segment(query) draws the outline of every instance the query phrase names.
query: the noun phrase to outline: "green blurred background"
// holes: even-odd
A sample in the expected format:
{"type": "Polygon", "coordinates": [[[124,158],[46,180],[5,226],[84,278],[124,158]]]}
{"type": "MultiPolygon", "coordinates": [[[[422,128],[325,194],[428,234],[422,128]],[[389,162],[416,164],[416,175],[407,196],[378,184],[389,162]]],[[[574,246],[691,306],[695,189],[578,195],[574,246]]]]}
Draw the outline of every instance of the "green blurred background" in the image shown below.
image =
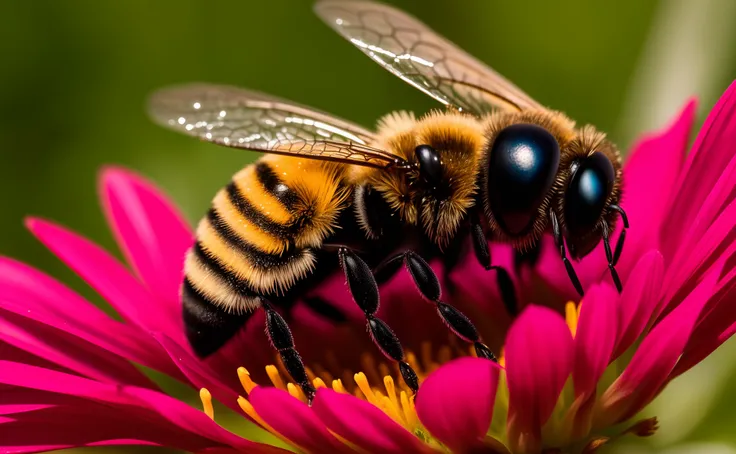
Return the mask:
{"type": "MultiPolygon", "coordinates": [[[[395,109],[427,110],[437,105],[378,67],[313,17],[310,1],[191,0],[65,1],[1,1],[0,6],[0,208],[0,253],[22,259],[65,280],[96,302],[94,295],[24,231],[21,219],[29,213],[59,221],[114,250],[96,199],[96,175],[101,166],[112,163],[130,167],[161,184],[193,222],[204,212],[213,194],[233,173],[256,156],[200,143],[156,127],[145,117],[145,97],[159,86],[194,81],[225,83],[271,92],[370,126],[378,116],[395,109]]],[[[564,2],[467,0],[463,1],[393,1],[504,74],[544,104],[563,110],[580,122],[595,123],[625,149],[640,131],[663,125],[689,95],[699,96],[702,116],[736,75],[736,2],[731,0],[601,1],[577,0],[564,2]]],[[[638,444],[647,452],[691,442],[722,442],[713,453],[736,450],[736,415],[735,348],[727,346],[717,356],[677,383],[656,405],[663,422],[662,435],[638,444]]]]}

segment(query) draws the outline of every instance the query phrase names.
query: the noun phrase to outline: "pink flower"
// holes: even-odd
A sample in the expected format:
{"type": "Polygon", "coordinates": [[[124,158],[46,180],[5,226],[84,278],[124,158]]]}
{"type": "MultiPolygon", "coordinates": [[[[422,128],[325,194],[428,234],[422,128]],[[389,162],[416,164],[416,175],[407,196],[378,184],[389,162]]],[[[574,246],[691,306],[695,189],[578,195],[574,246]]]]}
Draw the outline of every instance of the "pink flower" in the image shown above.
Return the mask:
{"type": "Polygon", "coordinates": [[[178,295],[184,253],[192,241],[192,230],[160,192],[147,182],[125,170],[110,168],[103,171],[101,189],[106,214],[129,266],[82,237],[48,221],[32,219],[26,224],[32,233],[91,286],[122,316],[118,321],[50,277],[12,259],[0,258],[0,452],[34,452],[80,446],[121,445],[157,445],[197,452],[373,452],[387,453],[456,452],[534,453],[559,450],[589,453],[625,434],[651,435],[657,428],[656,419],[637,421],[636,414],[672,380],[709,355],[736,331],[736,261],[736,156],[731,152],[736,139],[736,83],[727,90],[706,121],[688,156],[685,152],[696,107],[689,102],[671,126],[638,142],[625,165],[624,203],[631,225],[618,269],[625,286],[620,296],[612,286],[601,247],[576,265],[587,292],[582,303],[575,303],[574,292],[550,238],[545,239],[539,258],[519,261],[506,245],[493,245],[493,259],[509,272],[504,288],[474,261],[464,261],[446,277],[447,297],[475,320],[489,346],[503,354],[499,364],[466,356],[464,347],[447,342],[447,331],[417,294],[407,276],[401,274],[383,288],[381,317],[390,322],[412,354],[407,355],[423,382],[415,399],[391,368],[379,362],[362,326],[362,313],[350,303],[339,275],[317,291],[337,296],[345,323],[328,323],[306,305],[299,304],[291,311],[296,344],[306,359],[318,391],[312,408],[306,405],[302,392],[275,366],[263,367],[274,357],[262,330],[263,316],[253,317],[243,333],[205,362],[194,358],[183,336],[178,295]],[[168,394],[132,364],[138,364],[170,376],[198,391],[205,411],[194,408],[168,394]],[[213,413],[212,397],[247,418],[226,419],[213,413]],[[217,423],[233,426],[258,441],[245,440],[217,423]]]}

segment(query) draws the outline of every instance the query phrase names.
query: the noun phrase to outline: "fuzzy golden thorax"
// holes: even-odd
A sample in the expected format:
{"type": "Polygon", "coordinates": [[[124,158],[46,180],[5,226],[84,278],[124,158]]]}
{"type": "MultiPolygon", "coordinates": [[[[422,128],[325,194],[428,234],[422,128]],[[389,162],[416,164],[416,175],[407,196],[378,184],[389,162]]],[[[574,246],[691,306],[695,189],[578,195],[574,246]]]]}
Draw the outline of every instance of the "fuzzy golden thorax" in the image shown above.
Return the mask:
{"type": "Polygon", "coordinates": [[[380,191],[387,202],[400,216],[402,222],[411,225],[420,225],[429,238],[439,246],[444,246],[451,240],[462,220],[474,203],[479,156],[483,142],[482,127],[476,118],[459,113],[432,112],[417,120],[412,114],[404,112],[394,112],[382,118],[378,125],[380,141],[378,145],[411,163],[409,169],[376,170],[372,169],[359,169],[363,182],[380,191]],[[428,145],[439,152],[442,168],[442,184],[433,188],[424,181],[419,171],[415,150],[418,145],[428,145]]]}
{"type": "Polygon", "coordinates": [[[485,134],[485,139],[481,161],[480,195],[492,235],[495,239],[512,244],[518,250],[525,251],[535,245],[549,224],[548,212],[554,201],[555,197],[564,182],[560,177],[559,171],[552,186],[538,208],[532,227],[522,235],[516,236],[511,236],[504,231],[492,214],[488,189],[488,169],[490,165],[490,152],[499,133],[507,127],[517,124],[534,124],[542,127],[551,133],[558,143],[562,154],[564,149],[576,138],[575,123],[570,119],[560,112],[545,110],[527,110],[520,112],[495,112],[484,118],[483,122],[485,134]]]}
{"type": "Polygon", "coordinates": [[[594,229],[582,236],[574,237],[568,233],[567,223],[564,214],[566,192],[570,183],[575,165],[596,152],[600,152],[608,158],[613,166],[615,178],[613,184],[611,193],[605,202],[605,207],[619,204],[622,196],[622,162],[620,154],[616,146],[606,139],[606,135],[590,125],[586,125],[576,131],[576,137],[561,149],[560,167],[557,178],[558,189],[553,204],[573,257],[581,257],[587,254],[600,240],[605,227],[610,232],[614,231],[618,215],[614,210],[604,210],[594,229]]]}

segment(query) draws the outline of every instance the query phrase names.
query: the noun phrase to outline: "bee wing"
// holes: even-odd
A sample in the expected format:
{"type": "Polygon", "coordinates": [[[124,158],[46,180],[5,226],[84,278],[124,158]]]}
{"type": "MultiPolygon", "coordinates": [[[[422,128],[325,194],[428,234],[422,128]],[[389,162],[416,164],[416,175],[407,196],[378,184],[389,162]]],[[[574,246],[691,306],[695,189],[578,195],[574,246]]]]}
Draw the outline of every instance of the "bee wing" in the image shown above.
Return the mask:
{"type": "Polygon", "coordinates": [[[368,56],[390,72],[447,106],[480,114],[497,108],[509,110],[518,110],[543,107],[502,76],[435,32],[416,18],[386,5],[367,1],[322,0],[315,5],[315,12],[324,21],[368,56]]]}
{"type": "Polygon", "coordinates": [[[235,148],[374,167],[387,167],[404,164],[402,159],[388,152],[368,146],[376,140],[375,134],[354,124],[297,104],[264,94],[233,87],[201,84],[161,89],[150,98],[149,109],[151,117],[159,124],[206,141],[235,148]]]}

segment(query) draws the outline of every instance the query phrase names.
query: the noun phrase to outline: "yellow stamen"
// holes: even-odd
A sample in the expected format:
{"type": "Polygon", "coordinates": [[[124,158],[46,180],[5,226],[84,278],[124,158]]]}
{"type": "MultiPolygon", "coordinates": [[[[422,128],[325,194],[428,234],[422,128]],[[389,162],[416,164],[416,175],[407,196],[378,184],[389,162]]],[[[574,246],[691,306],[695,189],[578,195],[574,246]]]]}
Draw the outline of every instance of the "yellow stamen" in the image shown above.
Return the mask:
{"type": "MultiPolygon", "coordinates": [[[[396,371],[383,362],[379,362],[369,355],[364,355],[361,359],[362,366],[371,366],[366,372],[358,372],[351,377],[344,371],[338,374],[350,378],[347,389],[342,379],[332,379],[333,375],[328,374],[321,366],[315,366],[312,370],[318,373],[310,376],[315,388],[332,388],[335,392],[353,395],[370,403],[382,411],[393,420],[421,438],[426,444],[443,449],[440,444],[424,429],[417,415],[413,396],[396,371]],[[371,383],[382,383],[383,387],[372,387],[371,383]],[[371,381],[369,377],[376,377],[378,381],[371,381]]],[[[422,356],[430,360],[426,363],[419,362],[413,353],[407,351],[407,361],[412,363],[421,383],[430,372],[456,355],[456,351],[448,347],[442,347],[434,357],[431,347],[428,343],[422,349],[422,356]]],[[[306,403],[306,397],[300,387],[284,378],[289,376],[281,369],[273,364],[266,367],[266,373],[273,386],[287,391],[292,396],[306,403]]],[[[269,431],[284,438],[269,427],[246,398],[240,397],[237,402],[245,414],[269,431]]],[[[238,376],[245,391],[249,393],[257,386],[246,369],[241,367],[238,371],[238,376]]]]}
{"type": "Polygon", "coordinates": [[[238,404],[245,414],[262,427],[282,440],[290,444],[295,444],[283,436],[279,432],[275,431],[272,427],[265,422],[255,410],[248,400],[241,396],[239,396],[237,400],[238,404]]]}
{"type": "MultiPolygon", "coordinates": [[[[435,439],[424,427],[417,414],[413,394],[401,378],[397,365],[384,362],[365,352],[359,359],[364,370],[357,373],[338,367],[336,358],[327,356],[326,366],[315,364],[306,374],[316,389],[326,388],[342,394],[352,395],[369,403],[415,436],[431,449],[440,452],[449,452],[448,448],[435,439]]],[[[570,386],[570,392],[563,391],[559,398],[552,416],[542,429],[544,443],[549,443],[550,448],[544,453],[563,452],[558,447],[576,446],[579,452],[586,454],[597,454],[602,447],[627,434],[631,434],[644,437],[652,435],[658,428],[656,417],[640,421],[617,435],[602,435],[588,425],[579,427],[576,422],[580,417],[579,408],[570,400],[573,394],[570,386]]],[[[495,402],[493,423],[483,443],[495,452],[510,452],[507,447],[519,443],[525,444],[524,434],[516,434],[509,432],[514,425],[514,418],[507,418],[509,398],[508,384],[505,374],[501,373],[498,378],[499,386],[495,402]]],[[[466,344],[451,343],[434,350],[429,343],[424,342],[416,354],[406,350],[406,360],[415,371],[420,385],[428,375],[445,363],[459,356],[474,355],[474,350],[465,348],[466,344]]],[[[292,382],[283,364],[277,361],[274,365],[266,365],[265,372],[272,385],[287,392],[293,397],[306,403],[307,399],[301,387],[292,382]]],[[[238,404],[244,413],[262,427],[298,449],[304,450],[274,430],[266,423],[246,397],[238,397],[238,404]]],[[[572,336],[576,337],[582,303],[570,301],[564,305],[565,320],[572,336]]],[[[240,367],[237,371],[241,385],[248,395],[257,386],[247,369],[240,367]]],[[[214,412],[211,393],[203,387],[199,392],[204,413],[214,421],[214,412]]],[[[333,433],[336,439],[358,452],[364,451],[333,433]]],[[[498,357],[499,365],[505,368],[505,348],[501,347],[498,357]]],[[[592,405],[596,404],[595,399],[585,401],[592,405]]],[[[436,408],[432,411],[443,412],[443,408],[436,408]]]]}
{"type": "Polygon", "coordinates": [[[372,404],[376,405],[377,401],[374,395],[366,376],[363,372],[355,374],[354,378],[355,382],[358,386],[367,400],[372,404]]]}
{"type": "Polygon", "coordinates": [[[304,402],[306,402],[307,401],[306,397],[301,389],[292,383],[288,383],[287,386],[287,390],[291,396],[304,402]]]}
{"type": "Polygon", "coordinates": [[[240,366],[237,370],[238,376],[240,380],[241,385],[248,394],[257,386],[252,380],[249,373],[246,368],[240,366]]]}
{"type": "Polygon", "coordinates": [[[566,322],[568,326],[573,337],[575,337],[579,318],[580,305],[578,305],[572,301],[568,301],[565,306],[565,316],[566,322]]]}
{"type": "Polygon", "coordinates": [[[408,426],[413,426],[415,427],[419,425],[419,423],[415,409],[413,400],[410,400],[407,393],[405,391],[401,391],[400,396],[401,403],[401,407],[404,413],[404,418],[408,426]]]}
{"type": "Polygon", "coordinates": [[[267,424],[262,420],[248,400],[241,396],[239,396],[237,401],[241,409],[250,417],[260,425],[267,428],[267,424]]]}
{"type": "Polygon", "coordinates": [[[341,380],[337,379],[332,381],[332,389],[338,393],[347,394],[347,392],[344,387],[341,380]]]}
{"type": "Polygon", "coordinates": [[[387,394],[390,400],[392,405],[398,409],[399,405],[398,398],[396,394],[396,389],[394,381],[392,377],[387,375],[388,376],[384,376],[384,385],[386,389],[387,394]]]}
{"type": "Polygon", "coordinates": [[[321,380],[323,379],[318,377],[313,380],[313,384],[315,388],[315,389],[326,388],[327,388],[327,386],[323,380],[321,380]]]}
{"type": "Polygon", "coordinates": [[[212,397],[210,392],[205,388],[201,388],[199,393],[203,408],[203,412],[211,419],[214,421],[214,410],[212,402],[212,397]]]}
{"type": "Polygon", "coordinates": [[[281,378],[279,371],[277,367],[273,365],[267,365],[266,368],[266,372],[269,378],[275,387],[283,390],[287,389],[286,385],[281,378]]]}

